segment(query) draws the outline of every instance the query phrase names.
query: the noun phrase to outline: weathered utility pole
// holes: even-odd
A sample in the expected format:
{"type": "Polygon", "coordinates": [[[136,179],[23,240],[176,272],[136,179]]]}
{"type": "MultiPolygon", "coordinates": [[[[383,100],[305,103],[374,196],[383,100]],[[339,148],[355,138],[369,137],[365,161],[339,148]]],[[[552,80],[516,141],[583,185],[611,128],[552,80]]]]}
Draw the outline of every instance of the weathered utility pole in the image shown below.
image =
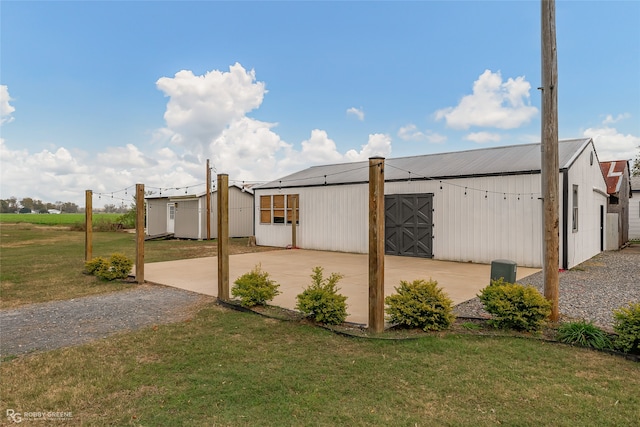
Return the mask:
{"type": "Polygon", "coordinates": [[[385,219],[384,212],[384,157],[371,157],[369,161],[369,272],[369,318],[368,329],[373,332],[380,333],[384,331],[384,226],[385,219]]]}
{"type": "Polygon", "coordinates": [[[136,264],[135,262],[136,270],[135,278],[138,284],[144,284],[144,240],[145,234],[144,230],[145,224],[145,207],[144,188],[144,184],[136,184],[136,264]]]}
{"type": "Polygon", "coordinates": [[[556,323],[559,319],[559,203],[558,197],[559,179],[558,128],[557,86],[557,62],[555,16],[555,0],[541,0],[542,80],[542,121],[541,144],[541,173],[543,201],[543,225],[544,231],[543,242],[544,260],[543,265],[544,287],[544,296],[551,302],[552,308],[550,320],[556,323]]]}
{"type": "Polygon", "coordinates": [[[218,174],[217,179],[217,217],[218,215],[217,227],[218,255],[217,253],[218,267],[218,290],[217,299],[224,301],[229,301],[229,250],[228,246],[229,242],[228,189],[228,174],[218,174]]]}
{"type": "Polygon", "coordinates": [[[207,240],[211,240],[211,172],[209,158],[206,161],[206,232],[207,240]]]}

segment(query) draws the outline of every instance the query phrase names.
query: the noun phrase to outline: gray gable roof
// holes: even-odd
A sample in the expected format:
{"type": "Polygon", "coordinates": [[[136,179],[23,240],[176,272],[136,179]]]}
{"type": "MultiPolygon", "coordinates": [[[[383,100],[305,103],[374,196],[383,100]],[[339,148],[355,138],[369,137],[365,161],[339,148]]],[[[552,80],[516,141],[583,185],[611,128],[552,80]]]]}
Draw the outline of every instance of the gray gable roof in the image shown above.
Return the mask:
{"type": "MultiPolygon", "coordinates": [[[[539,173],[541,166],[541,143],[505,146],[455,152],[385,159],[385,181],[405,181],[410,177],[414,179],[445,179],[481,176],[526,174],[539,173]]],[[[315,166],[256,187],[257,190],[263,189],[300,187],[362,183],[368,182],[368,161],[349,163],[315,166]]],[[[590,138],[559,141],[559,160],[560,170],[568,169],[582,151],[592,142],[590,138]]]]}

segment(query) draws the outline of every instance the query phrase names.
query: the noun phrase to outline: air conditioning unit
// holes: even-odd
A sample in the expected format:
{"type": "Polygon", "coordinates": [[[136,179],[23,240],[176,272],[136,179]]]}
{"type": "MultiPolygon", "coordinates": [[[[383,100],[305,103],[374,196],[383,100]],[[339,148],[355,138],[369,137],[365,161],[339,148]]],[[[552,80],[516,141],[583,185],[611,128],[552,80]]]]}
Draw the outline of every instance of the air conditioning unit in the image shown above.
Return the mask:
{"type": "Polygon", "coordinates": [[[490,280],[498,280],[501,278],[508,283],[515,283],[516,279],[517,265],[515,262],[508,260],[494,260],[491,264],[491,273],[490,280]]]}

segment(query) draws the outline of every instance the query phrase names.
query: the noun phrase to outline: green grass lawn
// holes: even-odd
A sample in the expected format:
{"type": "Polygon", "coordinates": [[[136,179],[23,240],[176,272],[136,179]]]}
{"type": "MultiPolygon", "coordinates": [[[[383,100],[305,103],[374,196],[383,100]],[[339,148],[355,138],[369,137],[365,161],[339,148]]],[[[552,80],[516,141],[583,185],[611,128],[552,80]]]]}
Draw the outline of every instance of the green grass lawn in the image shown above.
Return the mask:
{"type": "MultiPolygon", "coordinates": [[[[13,307],[30,303],[73,298],[120,290],[133,286],[133,284],[114,282],[101,282],[94,277],[84,274],[84,252],[85,232],[69,231],[68,227],[20,223],[20,224],[0,223],[0,308],[13,307]]],[[[217,252],[217,241],[166,240],[145,242],[145,262],[153,262],[209,256],[214,256],[217,252]]],[[[108,257],[114,252],[122,253],[135,260],[135,234],[124,232],[93,232],[93,257],[108,257]]],[[[247,247],[247,239],[230,239],[230,253],[253,251],[274,250],[267,247],[247,247]]]]}
{"type": "MultiPolygon", "coordinates": [[[[60,225],[65,225],[84,224],[85,220],[85,213],[79,213],[45,214],[24,214],[0,213],[0,224],[13,224],[20,223],[44,225],[49,225],[53,226],[60,225]]],[[[115,221],[123,214],[113,213],[94,213],[92,217],[94,223],[102,219],[105,220],[115,221]]]]}
{"type": "Polygon", "coordinates": [[[72,425],[210,426],[215,425],[279,426],[284,425],[362,426],[373,425],[423,426],[427,425],[478,426],[502,424],[524,426],[635,426],[640,406],[640,365],[620,358],[595,352],[532,340],[465,335],[437,334],[411,341],[378,341],[343,337],[318,328],[226,310],[211,304],[189,321],[124,334],[83,346],[23,357],[0,364],[3,386],[2,407],[28,410],[73,412],[72,425]]]}
{"type": "MultiPolygon", "coordinates": [[[[436,333],[415,340],[387,341],[343,337],[308,325],[265,318],[208,304],[188,321],[123,333],[86,345],[17,357],[0,362],[0,424],[7,423],[4,410],[72,412],[73,418],[55,425],[225,426],[336,425],[425,425],[612,426],[636,426],[640,405],[640,365],[613,355],[530,339],[480,336],[476,334],[436,333]]],[[[2,224],[0,250],[2,307],[12,307],[31,302],[67,298],[121,289],[136,285],[104,283],[82,273],[85,234],[56,227],[2,224]]],[[[213,253],[215,243],[163,241],[146,243],[147,256],[154,260],[213,253]]],[[[94,254],[98,256],[117,251],[133,256],[135,235],[125,233],[94,233],[94,254]]]]}

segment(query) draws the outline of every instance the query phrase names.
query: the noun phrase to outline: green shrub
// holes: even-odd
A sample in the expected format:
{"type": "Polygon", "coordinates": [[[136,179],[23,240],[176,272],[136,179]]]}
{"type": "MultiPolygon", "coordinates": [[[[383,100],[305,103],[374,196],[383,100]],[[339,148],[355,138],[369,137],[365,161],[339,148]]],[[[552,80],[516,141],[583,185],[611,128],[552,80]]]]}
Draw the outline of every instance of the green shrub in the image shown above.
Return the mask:
{"type": "Polygon", "coordinates": [[[106,265],[110,262],[108,260],[102,257],[96,257],[89,261],[85,262],[85,269],[87,273],[93,275],[105,265],[106,265]]]}
{"type": "Polygon", "coordinates": [[[493,318],[488,323],[497,328],[508,328],[525,331],[537,331],[541,329],[551,312],[551,304],[533,287],[507,283],[502,279],[496,281],[492,281],[490,285],[484,288],[478,296],[482,302],[486,311],[492,314],[493,318]]]}
{"type": "Polygon", "coordinates": [[[606,332],[589,322],[583,320],[572,322],[564,323],[560,325],[557,331],[557,338],[560,342],[594,348],[599,350],[612,348],[611,340],[606,332]]]}
{"type": "Polygon", "coordinates": [[[243,275],[236,280],[231,291],[233,296],[240,298],[242,307],[252,307],[256,305],[262,305],[271,300],[280,293],[278,290],[279,284],[269,278],[269,274],[261,270],[261,265],[257,264],[252,271],[243,275]]]}
{"type": "Polygon", "coordinates": [[[100,279],[109,281],[126,279],[131,271],[134,262],[123,254],[115,253],[111,255],[109,260],[99,257],[93,259],[85,264],[85,268],[88,273],[95,275],[100,279]]]}
{"type": "Polygon", "coordinates": [[[618,335],[614,342],[615,348],[624,352],[636,354],[640,354],[640,302],[636,303],[630,303],[628,307],[623,307],[614,311],[614,330],[618,335]]]}
{"type": "Polygon", "coordinates": [[[311,318],[317,322],[322,323],[335,325],[344,322],[347,316],[346,307],[346,301],[347,297],[339,294],[336,284],[343,276],[337,273],[331,273],[330,277],[325,279],[323,276],[323,267],[315,267],[311,276],[312,280],[312,284],[296,297],[297,301],[296,308],[306,316],[311,318]]]}
{"type": "Polygon", "coordinates": [[[417,327],[426,331],[447,329],[455,319],[452,306],[452,302],[435,281],[416,280],[412,282],[400,281],[400,287],[395,288],[397,294],[391,295],[385,298],[385,302],[388,306],[385,310],[389,316],[390,322],[409,327],[417,327]]]}
{"type": "Polygon", "coordinates": [[[120,216],[116,219],[116,223],[121,224],[124,229],[132,229],[136,228],[137,210],[134,205],[130,210],[120,216]]]}

